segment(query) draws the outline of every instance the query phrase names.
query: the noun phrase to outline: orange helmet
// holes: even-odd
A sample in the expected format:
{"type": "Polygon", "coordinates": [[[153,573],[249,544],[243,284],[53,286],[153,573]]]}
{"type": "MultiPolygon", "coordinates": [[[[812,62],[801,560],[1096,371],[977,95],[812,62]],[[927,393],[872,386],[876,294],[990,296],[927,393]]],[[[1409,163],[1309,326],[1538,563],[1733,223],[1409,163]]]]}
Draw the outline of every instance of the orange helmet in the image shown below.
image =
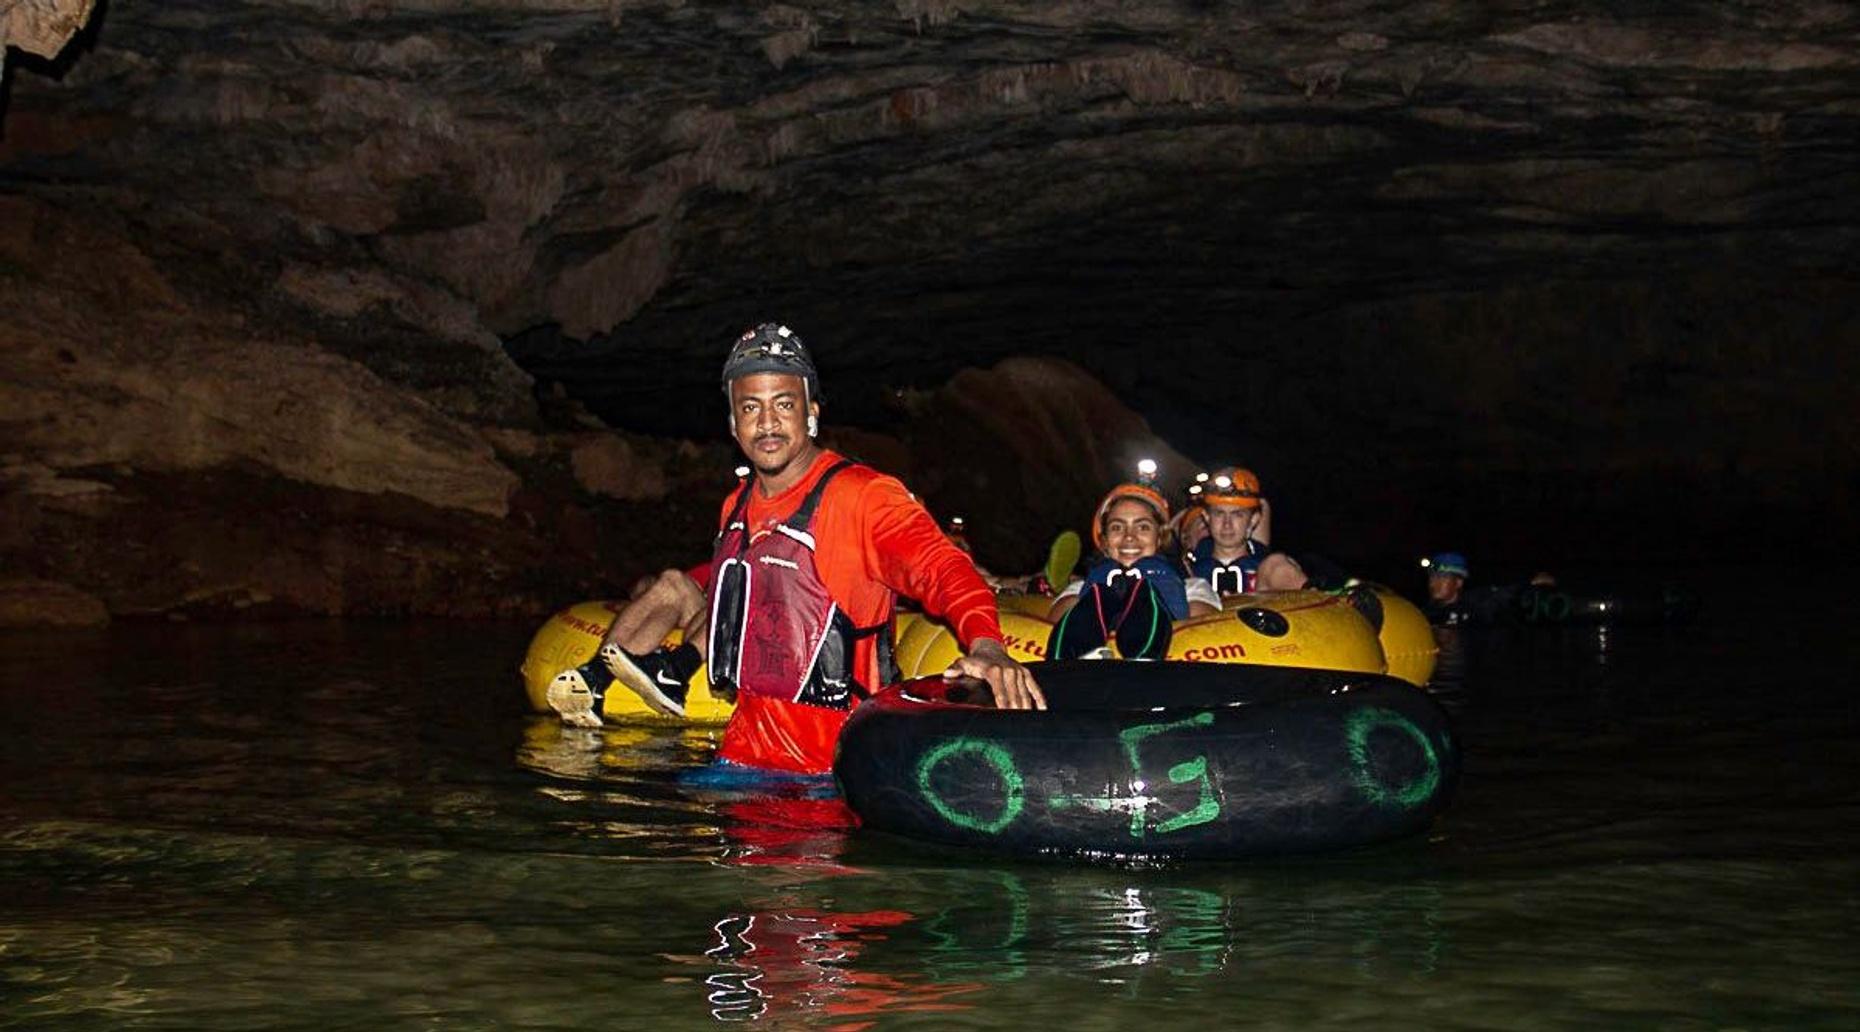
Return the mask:
{"type": "Polygon", "coordinates": [[[1171,514],[1168,502],[1158,491],[1144,483],[1124,483],[1116,486],[1101,500],[1092,520],[1092,538],[1094,546],[1102,553],[1103,547],[1104,520],[1111,506],[1120,499],[1131,498],[1142,502],[1152,508],[1157,515],[1159,534],[1162,542],[1167,544],[1171,514]]]}
{"type": "Polygon", "coordinates": [[[1179,537],[1187,531],[1197,518],[1205,518],[1206,508],[1199,498],[1191,498],[1190,502],[1170,521],[1170,529],[1179,537]]]}
{"type": "Polygon", "coordinates": [[[1209,481],[1202,485],[1204,489],[1200,495],[1200,501],[1208,507],[1254,509],[1259,507],[1262,496],[1259,479],[1249,470],[1237,467],[1226,467],[1216,471],[1209,481]]]}

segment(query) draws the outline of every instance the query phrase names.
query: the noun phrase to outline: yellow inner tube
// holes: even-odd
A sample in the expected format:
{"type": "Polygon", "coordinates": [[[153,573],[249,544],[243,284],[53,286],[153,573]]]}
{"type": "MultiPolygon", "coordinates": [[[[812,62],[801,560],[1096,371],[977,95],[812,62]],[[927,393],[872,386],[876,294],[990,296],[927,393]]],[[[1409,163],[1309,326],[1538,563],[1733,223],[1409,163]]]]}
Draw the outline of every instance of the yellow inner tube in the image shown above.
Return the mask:
{"type": "Polygon", "coordinates": [[[1223,599],[1223,612],[1176,623],[1167,658],[1196,662],[1225,662],[1377,673],[1385,672],[1385,661],[1377,635],[1347,598],[1316,591],[1290,591],[1228,596],[1223,599]],[[1287,628],[1282,635],[1259,631],[1238,617],[1247,609],[1263,609],[1282,617],[1287,628]]]}
{"type": "Polygon", "coordinates": [[[1383,617],[1379,638],[1387,665],[1387,673],[1417,686],[1425,686],[1435,669],[1440,648],[1425,614],[1413,603],[1385,586],[1370,583],[1367,588],[1375,593],[1381,604],[1383,617]]]}
{"type": "MultiPolygon", "coordinates": [[[[1346,598],[1312,590],[1228,597],[1224,612],[1175,623],[1168,659],[1196,662],[1228,662],[1380,673],[1386,669],[1382,641],[1346,598]],[[1238,619],[1236,611],[1246,608],[1266,609],[1282,617],[1287,627],[1283,635],[1264,634],[1238,619]]],[[[1009,654],[1024,662],[1044,661],[1052,624],[1043,615],[1053,600],[1037,596],[1004,596],[998,600],[1004,645],[1009,654]],[[1038,607],[1039,616],[1025,612],[1038,607]]],[[[897,658],[904,678],[940,675],[962,652],[950,629],[927,618],[920,618],[901,640],[897,658]]]]}
{"type": "MultiPolygon", "coordinates": [[[[591,601],[575,604],[551,616],[535,634],[519,669],[530,705],[538,712],[549,712],[546,695],[548,685],[558,673],[591,660],[623,604],[606,601],[591,601]]],[[[606,692],[601,714],[607,723],[687,723],[720,725],[727,722],[735,706],[710,694],[707,667],[701,667],[692,677],[686,703],[686,718],[682,722],[651,710],[638,696],[622,687],[606,692]]],[[[940,627],[916,612],[899,612],[894,619],[894,639],[902,643],[919,623],[926,625],[915,640],[922,641],[940,627]]],[[[682,633],[674,629],[663,642],[672,646],[682,641],[682,633]]]]}
{"type": "MultiPolygon", "coordinates": [[[[536,633],[519,668],[531,707],[539,712],[550,712],[546,699],[547,687],[558,673],[593,659],[605,634],[624,605],[603,601],[577,603],[551,616],[536,633]]],[[[707,667],[702,667],[691,678],[684,721],[661,715],[650,709],[635,693],[617,684],[604,695],[601,716],[609,723],[676,723],[725,724],[734,708],[732,704],[710,695],[707,667]]],[[[667,645],[682,642],[681,632],[675,630],[664,639],[667,645]]]]}
{"type": "MultiPolygon", "coordinates": [[[[1422,686],[1434,671],[1438,648],[1426,619],[1417,607],[1385,587],[1370,585],[1382,603],[1383,623],[1378,635],[1344,596],[1308,591],[1229,596],[1221,613],[1175,623],[1168,658],[1182,661],[1248,663],[1390,674],[1422,686]],[[1264,634],[1238,619],[1235,612],[1248,606],[1269,610],[1286,620],[1287,632],[1278,636],[1264,634]]],[[[575,604],[551,616],[536,633],[520,668],[529,702],[537,712],[548,712],[546,689],[556,674],[591,660],[621,607],[613,602],[595,601],[575,604]]],[[[921,613],[899,612],[894,623],[897,662],[904,678],[938,676],[963,653],[951,630],[921,613]]],[[[997,599],[1006,650],[1021,662],[1043,662],[1052,625],[1044,616],[1052,600],[1038,595],[1012,595],[997,599]]],[[[723,724],[735,707],[710,694],[707,668],[692,676],[686,723],[723,724]]],[[[605,694],[601,716],[610,723],[679,723],[652,711],[632,692],[620,687],[605,694]]],[[[683,640],[676,630],[665,638],[666,645],[683,640]]]]}

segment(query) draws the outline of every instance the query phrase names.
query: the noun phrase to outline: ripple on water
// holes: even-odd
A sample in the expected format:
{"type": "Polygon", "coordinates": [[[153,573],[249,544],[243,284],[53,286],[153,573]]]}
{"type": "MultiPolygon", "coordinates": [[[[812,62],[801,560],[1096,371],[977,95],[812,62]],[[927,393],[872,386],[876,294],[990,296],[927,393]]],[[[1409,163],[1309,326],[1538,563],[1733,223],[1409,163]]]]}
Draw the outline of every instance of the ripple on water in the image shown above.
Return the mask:
{"type": "Polygon", "coordinates": [[[1137,1023],[1286,1028],[1849,1028],[1860,1007],[1859,782],[1854,702],[1831,685],[1856,657],[1844,631],[1796,648],[1803,663],[1787,677],[1699,630],[1610,635],[1605,658],[1582,638],[1476,641],[1461,658],[1453,701],[1467,763],[1458,798],[1430,837],[1364,853],[1249,863],[1110,868],[1003,860],[818,826],[833,803],[797,789],[771,804],[738,787],[680,777],[712,752],[715,733],[633,728],[580,732],[521,713],[510,671],[529,629],[316,625],[265,628],[113,629],[111,638],[31,637],[0,650],[0,1028],[691,1028],[752,1019],[769,1026],[1128,1028],[1137,1023]],[[69,707],[47,713],[25,689],[58,672],[73,684],[69,707]]]}

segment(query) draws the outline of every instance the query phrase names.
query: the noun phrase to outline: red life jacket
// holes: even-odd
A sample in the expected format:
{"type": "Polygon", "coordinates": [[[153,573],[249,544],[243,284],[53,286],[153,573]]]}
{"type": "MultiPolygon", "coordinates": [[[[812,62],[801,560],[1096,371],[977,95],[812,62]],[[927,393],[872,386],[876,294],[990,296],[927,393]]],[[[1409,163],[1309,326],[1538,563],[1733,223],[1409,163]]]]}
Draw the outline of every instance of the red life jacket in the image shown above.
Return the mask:
{"type": "Polygon", "coordinates": [[[879,633],[880,667],[890,675],[889,620],[868,628],[857,628],[833,599],[814,563],[815,542],[808,529],[827,485],[852,463],[843,461],[826,470],[791,517],[760,536],[752,536],[744,520],[754,479],[746,480],[715,545],[710,586],[709,674],[714,691],[734,688],[738,702],[719,753],[723,759],[747,765],[817,774],[830,769],[839,728],[857,701],[871,692],[853,677],[853,650],[858,639],[879,633]]]}

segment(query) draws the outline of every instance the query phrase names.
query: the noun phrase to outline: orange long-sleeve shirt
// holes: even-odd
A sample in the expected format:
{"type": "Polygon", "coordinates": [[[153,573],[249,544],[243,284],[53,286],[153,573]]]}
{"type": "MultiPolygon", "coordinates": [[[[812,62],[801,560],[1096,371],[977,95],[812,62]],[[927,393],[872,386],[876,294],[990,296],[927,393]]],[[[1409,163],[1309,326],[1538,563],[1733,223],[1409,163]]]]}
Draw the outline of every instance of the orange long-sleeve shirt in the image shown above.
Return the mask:
{"type": "MultiPolygon", "coordinates": [[[[863,466],[853,466],[837,474],[826,488],[810,529],[816,541],[815,563],[826,588],[856,626],[872,626],[888,618],[899,594],[917,600],[931,616],[944,620],[966,649],[979,639],[1002,637],[993,594],[981,579],[970,557],[954,546],[926,510],[897,479],[863,466]]],[[[818,481],[842,456],[822,448],[805,475],[796,483],[773,497],[763,498],[759,488],[752,486],[745,522],[753,537],[790,517],[818,481]]],[[[869,689],[880,686],[875,638],[859,640],[854,656],[854,676],[869,689]]],[[[735,496],[734,491],[722,500],[719,527],[729,518],[735,496]]]]}
{"type": "MultiPolygon", "coordinates": [[[[916,598],[928,612],[952,627],[965,648],[982,637],[1001,637],[993,597],[966,555],[950,543],[930,516],[897,479],[857,466],[842,470],[827,484],[809,529],[815,540],[814,564],[828,592],[856,626],[870,627],[888,619],[898,594],[916,598]]],[[[811,706],[744,692],[725,731],[719,754],[724,760],[758,767],[815,774],[831,770],[838,733],[851,711],[811,706]]],[[[752,486],[744,520],[751,537],[763,534],[791,516],[823,475],[841,459],[824,449],[797,484],[768,499],[752,486]]],[[[855,642],[853,676],[870,690],[881,686],[876,635],[855,642]]],[[[731,517],[735,494],[723,502],[720,526],[731,517]]]]}

